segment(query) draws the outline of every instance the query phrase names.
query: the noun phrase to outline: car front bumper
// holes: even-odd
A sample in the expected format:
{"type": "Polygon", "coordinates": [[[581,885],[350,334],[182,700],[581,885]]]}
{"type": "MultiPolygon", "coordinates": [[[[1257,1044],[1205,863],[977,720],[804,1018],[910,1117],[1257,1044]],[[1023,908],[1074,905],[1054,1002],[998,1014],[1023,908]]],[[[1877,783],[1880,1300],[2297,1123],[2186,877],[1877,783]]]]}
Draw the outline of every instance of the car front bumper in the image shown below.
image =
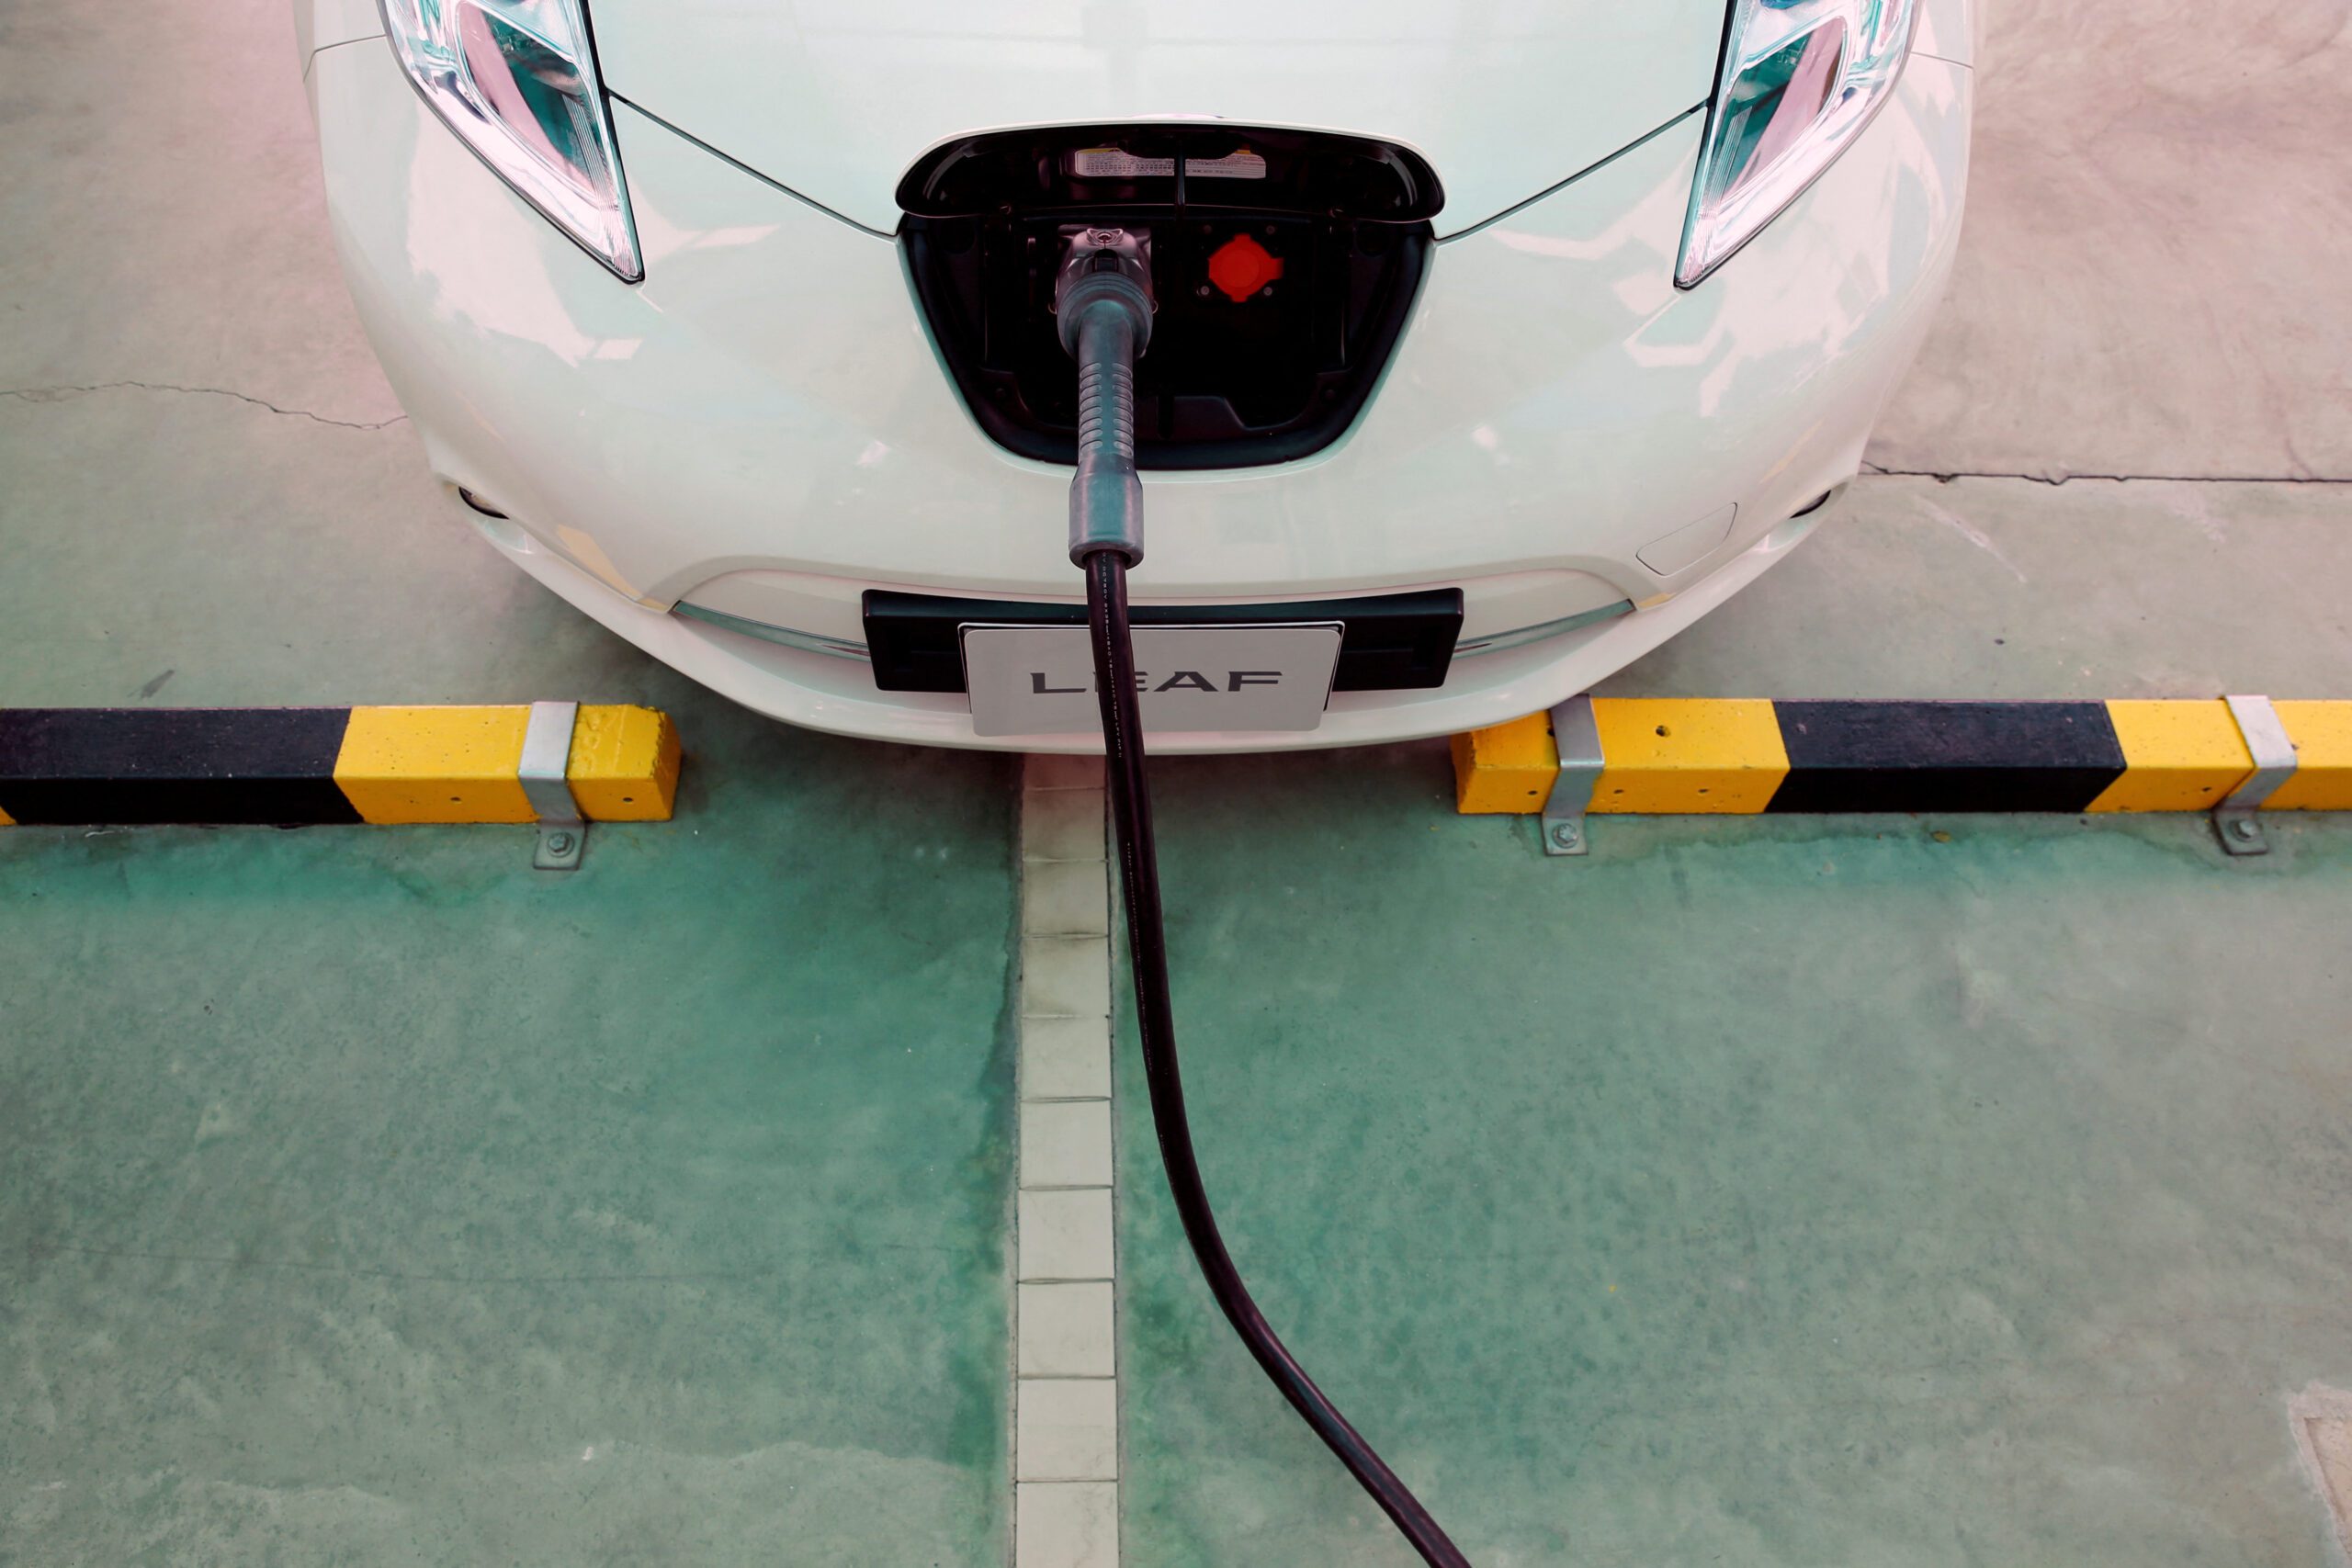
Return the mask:
{"type": "MultiPolygon", "coordinates": [[[[978,739],[960,694],[878,692],[859,656],[865,589],[1075,601],[1081,584],[1063,552],[1068,469],[1009,456],[979,433],[936,358],[892,242],[820,210],[620,102],[614,111],[648,269],[641,286],[623,286],[516,197],[423,107],[379,39],[320,49],[309,73],[336,239],[360,316],[457,508],[504,553],[592,616],[680,670],[762,712],[815,728],[937,745],[1095,750],[1093,736],[978,739]],[[506,513],[504,521],[462,511],[458,486],[506,513]]],[[[1442,689],[1340,694],[1314,733],[1156,735],[1156,750],[1217,750],[1358,744],[1458,731],[1543,708],[1623,667],[1758,576],[1824,514],[1796,515],[1856,473],[1871,424],[1923,335],[1955,247],[1967,154],[1971,72],[1920,54],[1885,110],[1810,192],[1704,286],[1683,294],[1670,281],[1704,115],[1694,112],[1541,197],[1440,245],[1385,378],[1355,426],[1329,449],[1283,467],[1145,476],[1149,553],[1133,579],[1139,603],[1286,601],[1443,585],[1464,591],[1464,647],[1442,689]]]]}

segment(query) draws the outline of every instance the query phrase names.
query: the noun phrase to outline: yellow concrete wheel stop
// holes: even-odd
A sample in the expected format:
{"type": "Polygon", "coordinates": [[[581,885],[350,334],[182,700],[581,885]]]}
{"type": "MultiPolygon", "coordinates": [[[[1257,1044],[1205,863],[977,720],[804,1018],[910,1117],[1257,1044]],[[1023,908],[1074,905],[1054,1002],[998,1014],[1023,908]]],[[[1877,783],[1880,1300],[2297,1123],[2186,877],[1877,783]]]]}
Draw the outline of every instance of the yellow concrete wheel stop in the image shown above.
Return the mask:
{"type": "Polygon", "coordinates": [[[657,710],[637,705],[584,705],[580,708],[570,751],[567,782],[582,813],[592,821],[664,820],[671,818],[682,760],[681,742],[669,716],[657,710]]]}
{"type": "Polygon", "coordinates": [[[1764,812],[1789,771],[1789,761],[1770,701],[1729,699],[1596,699],[1591,705],[1605,762],[1587,809],[1594,813],[1752,814],[1764,812]]]}
{"type": "Polygon", "coordinates": [[[2254,759],[2224,702],[2211,700],[2110,700],[2106,705],[2123,753],[2125,771],[2086,808],[2091,812],[2207,811],[2221,804],[2254,770],[2254,759]]]}
{"type": "Polygon", "coordinates": [[[2352,702],[2281,700],[2273,705],[2297,751],[2296,773],[2264,802],[2264,809],[2352,810],[2352,702]]]}
{"type": "Polygon", "coordinates": [[[1530,814],[1541,811],[1549,799],[1558,773],[1558,757],[1548,714],[1539,713],[1504,724],[1451,738],[1457,788],[1457,810],[1463,814],[1530,814]]]}
{"type": "Polygon", "coordinates": [[[390,706],[354,708],[334,770],[334,780],[367,823],[528,822],[537,819],[517,777],[529,709],[522,706],[390,706]]]}

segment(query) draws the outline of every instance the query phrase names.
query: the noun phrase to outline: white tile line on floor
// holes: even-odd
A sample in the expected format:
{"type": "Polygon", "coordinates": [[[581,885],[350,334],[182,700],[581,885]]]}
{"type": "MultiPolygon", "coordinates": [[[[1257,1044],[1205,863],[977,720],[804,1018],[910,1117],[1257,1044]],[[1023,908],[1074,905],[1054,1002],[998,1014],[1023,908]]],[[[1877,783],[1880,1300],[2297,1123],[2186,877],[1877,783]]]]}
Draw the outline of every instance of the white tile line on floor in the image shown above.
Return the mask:
{"type": "Polygon", "coordinates": [[[1118,1568],[1118,1417],[1111,1082],[1109,869],[1105,855],[1105,800],[1099,758],[1033,755],[1024,760],[1020,817],[1021,964],[1017,1079],[1019,1167],[1017,1201],[1013,1464],[1015,1568],[1118,1568]]]}

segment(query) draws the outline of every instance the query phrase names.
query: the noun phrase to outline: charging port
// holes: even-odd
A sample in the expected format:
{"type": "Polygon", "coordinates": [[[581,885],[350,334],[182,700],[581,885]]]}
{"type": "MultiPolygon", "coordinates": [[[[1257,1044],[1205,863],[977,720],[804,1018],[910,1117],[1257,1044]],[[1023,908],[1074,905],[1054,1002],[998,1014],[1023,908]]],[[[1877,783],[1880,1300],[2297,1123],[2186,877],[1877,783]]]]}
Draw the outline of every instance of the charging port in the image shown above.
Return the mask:
{"type": "Polygon", "coordinates": [[[1075,459],[1078,405],[1052,310],[1056,280],[1073,229],[1087,225],[1149,231],[1158,348],[1136,364],[1136,462],[1143,468],[1238,468],[1296,459],[1334,441],[1356,417],[1401,333],[1434,240],[1430,220],[1442,200],[1434,175],[1416,154],[1383,142],[1307,132],[1187,125],[1058,128],[968,138],[936,151],[908,175],[899,190],[910,275],[942,355],[977,421],[994,440],[1020,455],[1064,463],[1075,459]]]}

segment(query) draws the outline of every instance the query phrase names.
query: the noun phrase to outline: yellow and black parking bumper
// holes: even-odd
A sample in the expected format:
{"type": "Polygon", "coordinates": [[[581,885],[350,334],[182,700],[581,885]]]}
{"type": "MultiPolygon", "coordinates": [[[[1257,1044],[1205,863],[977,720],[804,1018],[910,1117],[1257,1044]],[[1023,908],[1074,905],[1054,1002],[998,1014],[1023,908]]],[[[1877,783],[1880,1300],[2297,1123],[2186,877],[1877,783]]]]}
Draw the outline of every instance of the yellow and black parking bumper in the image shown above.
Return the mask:
{"type": "Polygon", "coordinates": [[[561,820],[662,820],[672,817],[682,756],[677,734],[666,715],[643,706],[562,704],[481,706],[369,706],[325,708],[0,709],[0,822],[29,825],[519,823],[561,820]]]}
{"type": "Polygon", "coordinates": [[[1567,818],[1586,813],[1996,812],[2109,812],[2352,809],[2352,702],[2233,697],[2206,700],[2050,701],[1811,701],[1577,698],[1550,712],[1453,738],[1458,810],[1567,818]]]}

